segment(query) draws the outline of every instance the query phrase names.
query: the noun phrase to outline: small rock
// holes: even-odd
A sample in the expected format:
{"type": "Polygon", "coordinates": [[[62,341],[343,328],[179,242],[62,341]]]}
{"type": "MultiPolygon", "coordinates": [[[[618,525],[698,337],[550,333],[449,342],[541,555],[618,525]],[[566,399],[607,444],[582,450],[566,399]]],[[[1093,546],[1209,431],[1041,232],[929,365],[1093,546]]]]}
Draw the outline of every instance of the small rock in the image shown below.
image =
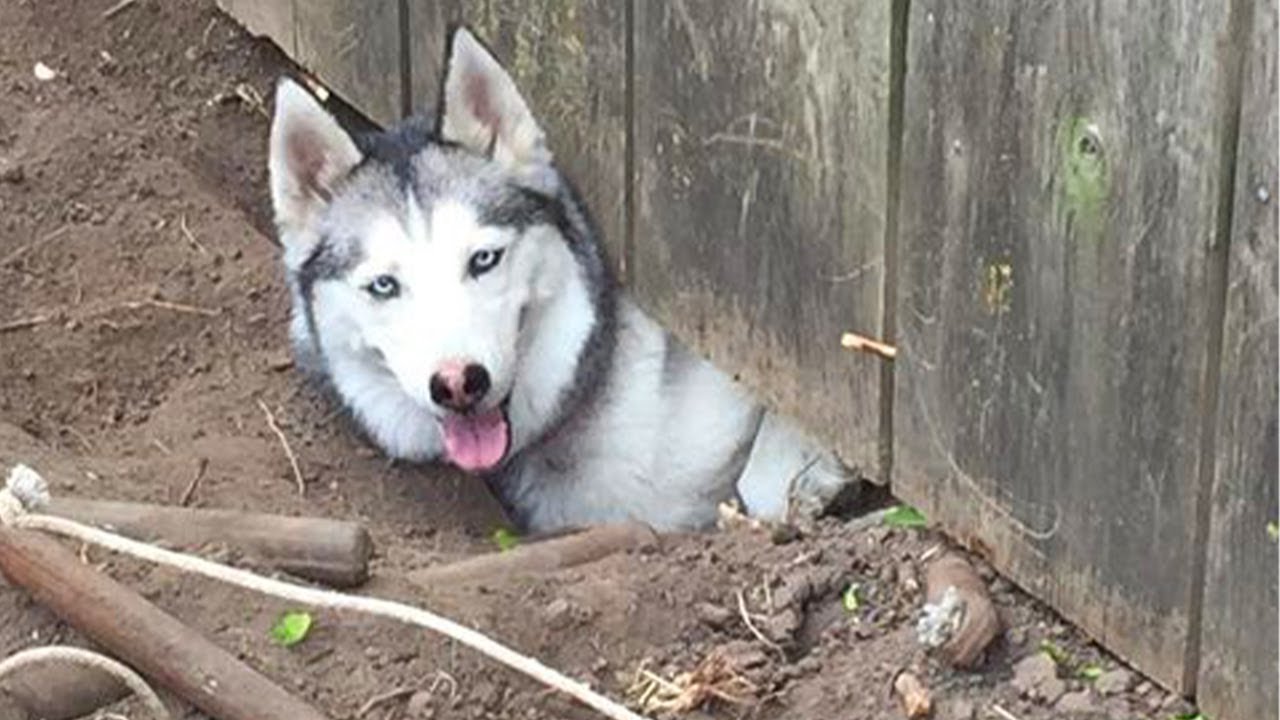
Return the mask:
{"type": "Polygon", "coordinates": [[[1040,699],[1047,705],[1051,705],[1057,702],[1067,690],[1065,683],[1061,680],[1055,677],[1045,682],[1039,687],[1037,692],[1040,699]]]}
{"type": "Polygon", "coordinates": [[[1064,694],[1055,705],[1055,709],[1060,712],[1070,714],[1089,714],[1097,712],[1098,708],[1091,693],[1087,689],[1064,694]]]}
{"type": "Polygon", "coordinates": [[[816,657],[810,655],[803,658],[796,663],[797,669],[806,674],[819,672],[822,668],[822,661],[816,657]]]}
{"type": "Polygon", "coordinates": [[[58,76],[58,72],[47,65],[43,62],[36,62],[33,68],[33,75],[38,81],[46,82],[54,79],[58,76]]]}
{"type": "Polygon", "coordinates": [[[704,624],[715,629],[722,629],[733,619],[734,615],[732,611],[722,606],[707,602],[703,602],[696,605],[694,609],[696,617],[704,624]]]}
{"type": "Polygon", "coordinates": [[[1006,637],[1008,642],[1013,648],[1018,649],[1022,648],[1027,643],[1027,632],[1025,628],[1017,627],[1007,631],[1006,637]]]}
{"type": "Polygon", "coordinates": [[[1047,704],[1055,703],[1066,691],[1065,683],[1057,677],[1057,667],[1053,660],[1043,653],[1037,652],[1018,662],[1014,668],[1013,686],[1025,697],[1041,700],[1047,704]]]}
{"type": "Polygon", "coordinates": [[[966,699],[961,698],[950,701],[941,708],[939,713],[941,720],[973,720],[977,716],[975,704],[971,701],[966,699]]]}
{"type": "Polygon", "coordinates": [[[25,170],[23,165],[19,164],[14,164],[3,169],[0,173],[0,182],[15,184],[21,184],[25,179],[25,170]]]}
{"type": "Polygon", "coordinates": [[[1105,696],[1115,695],[1127,691],[1133,682],[1132,674],[1123,668],[1119,668],[1104,673],[1094,682],[1094,686],[1098,692],[1105,696]]]}
{"type": "Polygon", "coordinates": [[[411,695],[406,706],[406,716],[409,718],[421,718],[426,716],[429,708],[433,705],[433,697],[431,692],[426,690],[419,690],[411,695]]]}
{"type": "Polygon", "coordinates": [[[797,540],[801,537],[801,532],[796,526],[788,523],[782,523],[773,526],[770,535],[771,542],[775,545],[785,545],[793,542],[797,540]]]}
{"type": "Polygon", "coordinates": [[[732,665],[739,669],[744,670],[750,669],[764,665],[770,659],[761,649],[754,644],[745,640],[734,640],[719,646],[716,651],[721,653],[732,665]]]}
{"type": "Polygon", "coordinates": [[[272,355],[267,358],[267,364],[269,369],[278,372],[283,372],[293,367],[293,360],[286,352],[280,352],[272,355]]]}
{"type": "Polygon", "coordinates": [[[561,598],[557,598],[547,605],[545,612],[548,623],[557,626],[567,623],[572,613],[572,607],[568,600],[561,598]]]}
{"type": "Polygon", "coordinates": [[[897,675],[893,683],[893,687],[898,696],[905,714],[909,719],[923,718],[929,716],[932,710],[932,700],[930,691],[915,675],[907,671],[903,671],[897,675]]]}

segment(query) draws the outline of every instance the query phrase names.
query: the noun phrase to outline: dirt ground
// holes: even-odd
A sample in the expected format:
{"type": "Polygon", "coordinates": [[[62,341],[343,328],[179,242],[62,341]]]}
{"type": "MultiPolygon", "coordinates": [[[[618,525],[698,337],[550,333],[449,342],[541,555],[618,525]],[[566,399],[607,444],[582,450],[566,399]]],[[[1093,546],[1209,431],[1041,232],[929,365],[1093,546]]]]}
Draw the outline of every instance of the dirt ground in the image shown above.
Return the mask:
{"type": "MultiPolygon", "coordinates": [[[[408,571],[495,549],[492,534],[504,518],[481,484],[438,469],[390,466],[289,365],[286,343],[286,296],[275,262],[265,181],[265,151],[271,83],[288,64],[271,46],[248,38],[206,0],[141,0],[106,18],[111,2],[7,0],[0,9],[0,463],[31,463],[51,477],[56,495],[174,503],[205,462],[194,505],[355,519],[367,525],[378,548],[371,581],[360,592],[423,604],[490,634],[618,698],[637,699],[641,668],[670,681],[714,655],[728,658],[740,678],[740,704],[712,701],[685,717],[903,718],[890,686],[895,673],[909,667],[931,689],[938,718],[1173,717],[1187,707],[1119,663],[978,561],[1008,629],[976,672],[956,672],[926,655],[914,638],[923,555],[946,540],[930,531],[828,522],[804,534],[749,529],[667,538],[658,550],[629,553],[537,578],[465,588],[417,588],[404,579],[408,571]],[[281,447],[257,401],[271,409],[299,457],[308,492],[301,498],[281,447]],[[847,609],[841,594],[856,583],[858,607],[847,609]],[[36,79],[37,61],[58,73],[52,80],[36,79]],[[1045,664],[1043,646],[1054,648],[1058,661],[1045,664]]],[[[594,715],[446,640],[358,616],[319,612],[309,637],[289,649],[271,642],[269,629],[287,605],[90,549],[86,558],[334,718],[355,718],[368,699],[399,687],[421,690],[378,705],[364,718],[590,717],[594,715]]],[[[0,587],[0,657],[31,645],[84,640],[18,589],[0,587]]]]}

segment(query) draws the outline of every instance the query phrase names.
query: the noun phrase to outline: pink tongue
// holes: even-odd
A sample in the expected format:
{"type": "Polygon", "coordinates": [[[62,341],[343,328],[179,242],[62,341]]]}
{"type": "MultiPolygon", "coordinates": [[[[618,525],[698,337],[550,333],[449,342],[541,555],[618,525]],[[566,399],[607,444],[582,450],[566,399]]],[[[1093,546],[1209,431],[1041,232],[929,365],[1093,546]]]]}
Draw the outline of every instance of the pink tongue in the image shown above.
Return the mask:
{"type": "Polygon", "coordinates": [[[483,413],[468,415],[448,414],[443,421],[444,443],[448,459],[464,471],[475,472],[487,470],[497,465],[506,453],[509,439],[507,422],[500,407],[483,413]]]}

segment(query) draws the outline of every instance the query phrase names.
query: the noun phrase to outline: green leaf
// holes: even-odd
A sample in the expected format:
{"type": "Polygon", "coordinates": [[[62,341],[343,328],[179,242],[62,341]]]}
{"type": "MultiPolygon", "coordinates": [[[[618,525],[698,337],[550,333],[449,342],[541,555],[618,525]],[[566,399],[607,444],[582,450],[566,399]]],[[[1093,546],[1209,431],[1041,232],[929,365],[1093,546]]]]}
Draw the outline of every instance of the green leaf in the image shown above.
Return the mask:
{"type": "Polygon", "coordinates": [[[1081,678],[1090,681],[1096,680],[1104,674],[1103,670],[1099,665],[1087,664],[1080,668],[1078,673],[1081,678]]]}
{"type": "Polygon", "coordinates": [[[890,510],[884,515],[883,522],[890,527],[909,528],[919,528],[926,527],[928,523],[924,515],[917,509],[908,505],[898,505],[890,510]]]}
{"type": "Polygon", "coordinates": [[[1280,541],[1280,523],[1274,522],[1268,522],[1266,528],[1269,538],[1273,541],[1280,541]]]}
{"type": "Polygon", "coordinates": [[[1071,658],[1069,654],[1059,646],[1050,640],[1043,640],[1040,644],[1040,650],[1048,656],[1057,665],[1062,666],[1071,664],[1071,658]]]}
{"type": "Polygon", "coordinates": [[[851,613],[857,612],[861,608],[860,587],[860,583],[851,583],[841,595],[841,602],[845,611],[851,613]]]}
{"type": "Polygon", "coordinates": [[[1208,718],[1198,711],[1191,711],[1193,712],[1181,713],[1172,716],[1171,720],[1208,720],[1208,718]]]}
{"type": "Polygon", "coordinates": [[[500,527],[493,532],[492,539],[501,552],[506,552],[518,546],[520,542],[519,536],[515,532],[508,528],[504,527],[500,527]]]}
{"type": "Polygon", "coordinates": [[[290,647],[302,641],[307,636],[312,624],[312,617],[308,612],[302,611],[285,612],[277,621],[271,630],[271,638],[283,647],[290,647]]]}

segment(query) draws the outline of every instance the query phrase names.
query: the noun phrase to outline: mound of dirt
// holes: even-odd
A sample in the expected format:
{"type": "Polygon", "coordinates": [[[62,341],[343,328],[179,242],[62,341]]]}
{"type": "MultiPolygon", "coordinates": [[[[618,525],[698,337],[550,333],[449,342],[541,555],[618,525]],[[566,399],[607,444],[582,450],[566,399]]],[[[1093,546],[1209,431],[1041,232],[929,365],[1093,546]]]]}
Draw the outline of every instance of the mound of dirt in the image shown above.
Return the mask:
{"type": "MultiPolygon", "coordinates": [[[[359,520],[371,531],[378,552],[366,593],[423,604],[477,628],[650,713],[698,717],[900,717],[903,712],[890,687],[898,671],[909,667],[934,694],[935,717],[989,717],[995,704],[1018,718],[1171,714],[1179,701],[1135,677],[991,571],[982,570],[1009,630],[976,672],[960,674],[927,657],[915,639],[923,556],[946,542],[933,532],[827,521],[803,533],[769,528],[669,537],[656,549],[617,554],[592,564],[508,581],[423,589],[406,579],[416,569],[495,549],[491,534],[506,521],[482,484],[443,470],[390,465],[289,364],[286,334],[287,302],[270,233],[264,158],[270,89],[288,62],[269,46],[248,38],[206,0],[140,0],[105,18],[108,2],[52,3],[12,0],[0,4],[0,423],[0,463],[28,462],[48,474],[58,495],[173,503],[204,467],[194,505],[359,520]],[[258,401],[272,412],[299,459],[307,494],[300,497],[286,456],[258,401]],[[1020,660],[1037,655],[1048,641],[1054,683],[1026,680],[1020,660]],[[37,61],[57,72],[49,81],[32,73],[37,61]],[[1089,680],[1110,671],[1106,689],[1089,680]]],[[[88,548],[84,557],[335,718],[355,718],[369,699],[400,687],[407,691],[372,708],[363,717],[593,717],[590,713],[442,638],[347,614],[317,613],[311,635],[293,648],[273,644],[269,630],[286,605],[88,548]]],[[[51,642],[85,643],[83,639],[16,588],[0,588],[0,655],[51,642]]]]}

